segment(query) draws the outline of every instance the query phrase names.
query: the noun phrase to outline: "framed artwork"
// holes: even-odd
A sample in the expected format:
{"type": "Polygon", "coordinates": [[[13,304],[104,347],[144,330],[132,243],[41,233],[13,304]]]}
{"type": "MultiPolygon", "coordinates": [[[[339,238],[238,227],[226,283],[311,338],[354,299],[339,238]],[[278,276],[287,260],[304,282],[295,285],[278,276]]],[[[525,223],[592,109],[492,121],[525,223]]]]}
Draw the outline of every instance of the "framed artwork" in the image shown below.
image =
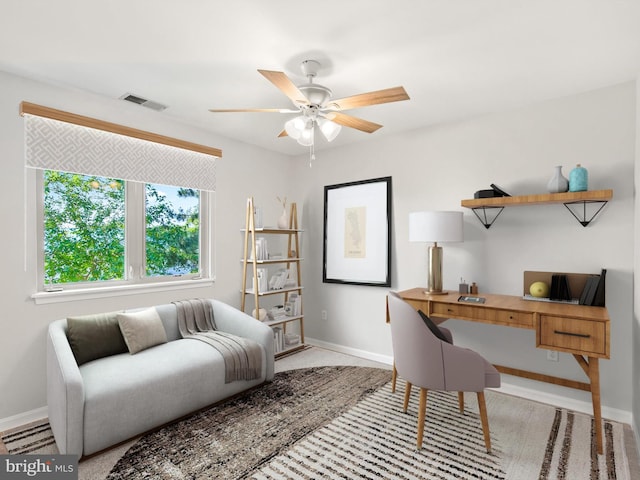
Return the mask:
{"type": "Polygon", "coordinates": [[[391,254],[391,198],[392,186],[391,177],[380,178],[326,186],[324,188],[324,236],[323,259],[323,282],[390,287],[391,254]]]}

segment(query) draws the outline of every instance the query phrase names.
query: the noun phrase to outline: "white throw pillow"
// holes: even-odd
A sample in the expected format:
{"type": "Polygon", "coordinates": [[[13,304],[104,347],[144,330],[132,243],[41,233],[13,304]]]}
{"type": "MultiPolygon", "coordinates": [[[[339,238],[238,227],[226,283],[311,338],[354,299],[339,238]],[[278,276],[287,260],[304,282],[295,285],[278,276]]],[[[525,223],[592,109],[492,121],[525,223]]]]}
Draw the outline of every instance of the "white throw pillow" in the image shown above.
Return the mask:
{"type": "Polygon", "coordinates": [[[167,339],[162,321],[154,307],[142,311],[127,313],[119,313],[117,316],[119,326],[130,353],[133,354],[159,344],[166,343],[167,339]]]}

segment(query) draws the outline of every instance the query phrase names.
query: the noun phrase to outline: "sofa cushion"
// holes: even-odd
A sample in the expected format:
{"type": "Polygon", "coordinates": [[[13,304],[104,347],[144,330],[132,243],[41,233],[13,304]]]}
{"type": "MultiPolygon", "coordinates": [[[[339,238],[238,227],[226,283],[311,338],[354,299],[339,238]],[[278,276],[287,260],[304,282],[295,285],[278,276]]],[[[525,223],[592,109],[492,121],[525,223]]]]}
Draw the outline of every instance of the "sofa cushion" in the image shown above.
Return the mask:
{"type": "Polygon", "coordinates": [[[67,338],[78,365],[103,357],[127,352],[127,346],[122,335],[117,318],[118,311],[98,314],[72,317],[67,318],[67,338]]]}
{"type": "Polygon", "coordinates": [[[167,342],[167,338],[162,321],[154,307],[137,312],[121,313],[117,314],[117,320],[130,354],[134,354],[151,347],[167,342]]]}

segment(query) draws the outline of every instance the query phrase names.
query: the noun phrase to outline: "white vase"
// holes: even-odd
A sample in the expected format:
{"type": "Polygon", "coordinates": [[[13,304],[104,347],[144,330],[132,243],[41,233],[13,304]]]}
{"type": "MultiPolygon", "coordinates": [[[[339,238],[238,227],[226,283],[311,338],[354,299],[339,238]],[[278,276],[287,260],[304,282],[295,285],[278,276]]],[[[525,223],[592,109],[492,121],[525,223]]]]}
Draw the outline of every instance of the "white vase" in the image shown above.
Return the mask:
{"type": "Polygon", "coordinates": [[[562,171],[562,166],[556,166],[553,177],[549,181],[547,185],[547,189],[549,193],[558,193],[567,192],[569,189],[569,183],[567,179],[563,176],[562,171]]]}
{"type": "Polygon", "coordinates": [[[279,229],[288,229],[289,227],[289,220],[287,212],[285,207],[282,213],[278,220],[277,225],[279,229]]]}

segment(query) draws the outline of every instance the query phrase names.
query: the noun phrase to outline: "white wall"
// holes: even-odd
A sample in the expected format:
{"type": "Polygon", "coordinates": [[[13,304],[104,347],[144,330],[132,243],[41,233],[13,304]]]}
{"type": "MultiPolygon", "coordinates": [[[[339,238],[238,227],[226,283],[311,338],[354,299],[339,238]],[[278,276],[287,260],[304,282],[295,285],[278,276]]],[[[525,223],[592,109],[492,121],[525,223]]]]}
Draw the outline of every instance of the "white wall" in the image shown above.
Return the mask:
{"type": "MultiPolygon", "coordinates": [[[[405,289],[426,284],[426,245],[408,243],[408,212],[426,209],[464,210],[465,243],[444,245],[444,288],[456,289],[461,277],[478,283],[481,292],[522,295],[524,270],[596,273],[607,267],[607,305],[611,318],[611,359],[601,362],[602,400],[604,407],[632,412],[632,357],[634,218],[635,83],[629,83],[515,110],[396,135],[319,153],[312,169],[298,164],[298,183],[305,192],[305,227],[308,231],[305,269],[306,299],[306,333],[309,337],[382,355],[392,356],[389,327],[385,324],[385,288],[322,284],[323,186],[383,176],[393,176],[393,220],[392,289],[405,289]],[[544,192],[555,165],[563,165],[565,177],[578,162],[589,170],[589,189],[614,189],[613,199],[589,227],[583,228],[562,205],[516,207],[505,210],[492,228],[486,231],[470,210],[460,208],[460,201],[495,182],[513,195],[544,192]],[[328,310],[328,319],[322,322],[319,312],[328,310]]],[[[584,374],[570,354],[561,354],[559,363],[546,361],[546,351],[535,349],[535,332],[452,320],[447,322],[454,331],[457,343],[471,347],[495,363],[585,381],[584,374]]],[[[504,381],[590,403],[588,393],[511,377],[504,381]]]]}
{"type": "Polygon", "coordinates": [[[0,150],[3,168],[3,184],[0,190],[0,223],[5,230],[0,241],[0,263],[2,270],[0,277],[0,300],[3,306],[0,321],[0,421],[46,406],[45,377],[45,334],[47,326],[51,321],[71,315],[150,305],[184,298],[213,296],[238,307],[241,278],[240,258],[246,199],[251,194],[265,208],[265,216],[274,219],[280,214],[274,191],[287,196],[290,158],[223,138],[172,120],[169,111],[159,113],[131,104],[27,80],[0,72],[0,150]],[[217,183],[215,232],[217,280],[212,288],[196,288],[168,293],[153,293],[96,300],[44,305],[35,305],[29,296],[35,291],[35,259],[33,253],[33,230],[25,231],[25,219],[33,217],[34,192],[24,189],[23,120],[19,115],[19,103],[23,100],[223,149],[223,158],[217,161],[217,183]],[[25,203],[29,206],[25,217],[25,203]]]}

